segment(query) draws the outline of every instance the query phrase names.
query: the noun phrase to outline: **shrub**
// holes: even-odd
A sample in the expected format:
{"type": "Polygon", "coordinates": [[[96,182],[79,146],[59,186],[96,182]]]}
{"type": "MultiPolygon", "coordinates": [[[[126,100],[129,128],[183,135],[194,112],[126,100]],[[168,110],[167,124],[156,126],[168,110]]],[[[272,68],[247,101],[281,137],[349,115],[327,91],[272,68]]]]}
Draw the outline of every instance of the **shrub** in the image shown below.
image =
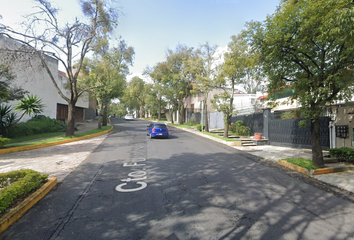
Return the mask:
{"type": "Polygon", "coordinates": [[[332,157],[335,157],[339,159],[337,160],[349,162],[354,162],[354,149],[345,147],[341,147],[343,148],[337,148],[329,149],[329,152],[332,157]]]}
{"type": "MultiPolygon", "coordinates": [[[[197,124],[196,128],[197,126],[197,130],[201,131],[202,129],[202,125],[201,124],[197,124]]],[[[203,125],[203,131],[205,129],[205,125],[203,125]]]]}
{"type": "Polygon", "coordinates": [[[45,182],[48,176],[49,175],[42,175],[41,173],[28,169],[23,170],[13,171],[12,172],[0,174],[0,214],[5,210],[12,204],[20,197],[26,195],[30,193],[39,187],[41,183],[45,182]]]}
{"type": "Polygon", "coordinates": [[[229,127],[229,129],[232,133],[236,133],[236,127],[235,123],[231,123],[229,127]]]}
{"type": "Polygon", "coordinates": [[[249,136],[251,130],[250,128],[243,125],[243,121],[240,120],[235,123],[235,133],[239,136],[249,136]]]}
{"type": "Polygon", "coordinates": [[[193,121],[189,122],[184,124],[190,126],[195,126],[199,124],[197,123],[199,122],[193,121]]]}
{"type": "Polygon", "coordinates": [[[66,128],[66,124],[61,121],[54,119],[41,115],[34,117],[28,121],[26,122],[19,123],[10,128],[8,133],[8,137],[12,138],[17,137],[36,134],[54,132],[64,132],[66,128]]]}
{"type": "Polygon", "coordinates": [[[2,138],[0,135],[0,148],[1,148],[9,142],[11,140],[8,138],[2,138]]]}

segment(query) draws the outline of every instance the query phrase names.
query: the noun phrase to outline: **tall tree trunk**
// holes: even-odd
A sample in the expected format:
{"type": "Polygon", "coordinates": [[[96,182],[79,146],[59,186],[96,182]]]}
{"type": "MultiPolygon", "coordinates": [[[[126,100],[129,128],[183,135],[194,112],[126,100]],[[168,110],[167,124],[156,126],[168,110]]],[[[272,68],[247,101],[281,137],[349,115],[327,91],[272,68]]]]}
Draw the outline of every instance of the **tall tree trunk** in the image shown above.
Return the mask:
{"type": "Polygon", "coordinates": [[[107,109],[107,105],[108,104],[104,103],[102,105],[102,126],[107,126],[107,116],[108,114],[107,109]]]}
{"type": "Polygon", "coordinates": [[[172,125],[174,123],[173,114],[173,108],[168,111],[170,111],[171,121],[172,125]]]}
{"type": "Polygon", "coordinates": [[[320,119],[319,117],[311,121],[311,134],[312,154],[312,160],[314,164],[315,165],[319,167],[324,167],[324,163],[323,156],[320,139],[320,119]]]}
{"type": "Polygon", "coordinates": [[[208,104],[207,106],[208,93],[207,92],[204,96],[204,114],[203,112],[204,116],[204,123],[205,129],[203,129],[207,132],[209,132],[208,115],[207,117],[208,112],[207,109],[208,104]]]}
{"type": "Polygon", "coordinates": [[[183,103],[182,103],[180,111],[179,122],[180,124],[184,124],[185,120],[185,116],[184,112],[185,114],[185,109],[183,103]]]}
{"type": "Polygon", "coordinates": [[[69,103],[68,101],[68,114],[67,123],[66,136],[73,136],[75,133],[75,103],[74,101],[70,101],[69,103]]]}
{"type": "Polygon", "coordinates": [[[159,97],[158,102],[158,121],[162,120],[161,119],[161,97],[159,97]]]}
{"type": "Polygon", "coordinates": [[[229,138],[228,137],[229,123],[231,118],[230,114],[227,114],[227,115],[224,121],[224,126],[225,124],[224,129],[223,137],[225,138],[229,138]]]}

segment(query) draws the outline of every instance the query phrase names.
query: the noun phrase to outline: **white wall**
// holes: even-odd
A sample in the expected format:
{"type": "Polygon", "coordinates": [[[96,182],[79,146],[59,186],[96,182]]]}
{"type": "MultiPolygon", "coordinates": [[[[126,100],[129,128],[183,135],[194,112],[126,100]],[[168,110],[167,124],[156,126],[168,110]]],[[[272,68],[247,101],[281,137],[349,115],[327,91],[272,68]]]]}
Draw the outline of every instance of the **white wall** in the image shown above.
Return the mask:
{"type": "MultiPolygon", "coordinates": [[[[21,45],[7,38],[0,36],[0,63],[9,66],[12,72],[15,76],[14,85],[18,86],[29,92],[29,94],[37,95],[45,106],[41,115],[49,116],[51,118],[56,118],[57,103],[61,103],[67,105],[66,101],[60,97],[49,76],[43,67],[38,57],[27,53],[16,53],[12,52],[10,55],[8,51],[4,51],[4,49],[19,49],[21,45]]],[[[48,56],[46,59],[48,66],[56,78],[57,82],[59,81],[58,70],[58,60],[48,56]]],[[[77,106],[79,107],[88,108],[89,104],[88,93],[84,97],[79,100],[77,106]]],[[[11,101],[5,104],[14,106],[19,102],[17,101],[11,101]]],[[[26,121],[32,117],[26,116],[20,121],[26,121]]]]}

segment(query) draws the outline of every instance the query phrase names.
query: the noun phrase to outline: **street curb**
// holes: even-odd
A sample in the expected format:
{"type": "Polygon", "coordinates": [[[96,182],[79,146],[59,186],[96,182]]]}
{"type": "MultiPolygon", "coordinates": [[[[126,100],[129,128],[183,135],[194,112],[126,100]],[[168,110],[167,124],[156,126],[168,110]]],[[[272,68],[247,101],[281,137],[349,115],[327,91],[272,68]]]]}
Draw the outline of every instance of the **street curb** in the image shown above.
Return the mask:
{"type": "Polygon", "coordinates": [[[81,137],[74,138],[60,141],[56,142],[39,144],[38,145],[26,146],[20,147],[16,147],[5,149],[0,149],[0,154],[3,154],[16,152],[29,150],[52,146],[68,143],[83,140],[88,139],[102,135],[103,135],[113,130],[113,126],[112,125],[111,129],[98,133],[81,137]]]}
{"type": "Polygon", "coordinates": [[[286,167],[296,171],[300,172],[304,174],[309,175],[311,174],[308,170],[304,168],[293,164],[283,160],[279,159],[278,161],[278,165],[279,164],[286,167]]]}
{"type": "Polygon", "coordinates": [[[289,168],[296,171],[309,175],[313,176],[314,175],[328,174],[329,173],[341,172],[353,169],[353,168],[346,167],[338,168],[324,168],[313,170],[310,171],[306,169],[288,162],[283,160],[278,160],[278,164],[289,168]]]}
{"type": "Polygon", "coordinates": [[[28,197],[18,205],[12,209],[7,213],[0,219],[0,234],[4,231],[21,217],[32,207],[48,193],[52,189],[56,186],[57,182],[57,178],[48,178],[48,181],[40,188],[28,197]]]}

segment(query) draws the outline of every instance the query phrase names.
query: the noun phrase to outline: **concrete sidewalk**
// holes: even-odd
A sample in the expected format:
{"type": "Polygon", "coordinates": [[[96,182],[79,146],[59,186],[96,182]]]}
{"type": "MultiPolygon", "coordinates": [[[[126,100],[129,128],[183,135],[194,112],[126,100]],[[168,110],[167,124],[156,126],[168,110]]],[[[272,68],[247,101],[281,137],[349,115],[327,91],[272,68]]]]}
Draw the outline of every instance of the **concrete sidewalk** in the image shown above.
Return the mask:
{"type": "MultiPolygon", "coordinates": [[[[245,147],[240,147],[232,146],[232,143],[221,140],[201,133],[197,129],[192,129],[178,128],[198,135],[224,144],[241,151],[246,152],[255,156],[278,163],[278,161],[282,159],[293,158],[299,158],[312,159],[312,154],[310,149],[293,148],[268,145],[255,146],[245,147]]],[[[345,172],[330,173],[318,175],[311,176],[323,182],[336,186],[340,188],[354,193],[354,170],[344,171],[345,172]]],[[[343,163],[325,163],[326,167],[331,168],[343,168],[347,166],[343,163]]],[[[351,167],[354,167],[352,164],[351,167]]]]}

